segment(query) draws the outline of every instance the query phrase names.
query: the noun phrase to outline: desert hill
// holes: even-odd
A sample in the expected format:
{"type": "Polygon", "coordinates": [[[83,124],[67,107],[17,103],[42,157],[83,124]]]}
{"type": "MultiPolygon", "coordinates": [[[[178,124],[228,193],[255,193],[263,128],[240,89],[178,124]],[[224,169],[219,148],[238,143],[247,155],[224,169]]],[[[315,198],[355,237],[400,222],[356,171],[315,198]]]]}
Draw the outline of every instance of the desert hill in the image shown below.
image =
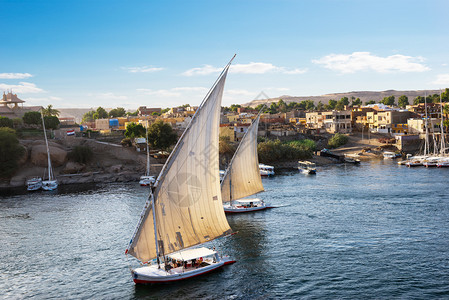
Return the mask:
{"type": "Polygon", "coordinates": [[[408,97],[410,104],[418,96],[431,95],[440,93],[440,90],[425,90],[405,91],[387,90],[385,91],[355,91],[343,93],[335,93],[327,94],[319,96],[294,96],[284,95],[279,97],[267,99],[259,100],[254,100],[242,105],[243,106],[249,106],[254,107],[260,104],[266,103],[268,99],[268,103],[280,101],[278,100],[281,99],[287,103],[292,102],[300,102],[306,100],[312,100],[316,105],[320,100],[323,104],[327,104],[330,99],[337,100],[337,101],[344,97],[348,97],[350,99],[352,97],[361,99],[362,103],[364,103],[370,100],[373,100],[377,103],[385,97],[391,96],[395,96],[396,102],[400,95],[404,95],[408,97]]]}

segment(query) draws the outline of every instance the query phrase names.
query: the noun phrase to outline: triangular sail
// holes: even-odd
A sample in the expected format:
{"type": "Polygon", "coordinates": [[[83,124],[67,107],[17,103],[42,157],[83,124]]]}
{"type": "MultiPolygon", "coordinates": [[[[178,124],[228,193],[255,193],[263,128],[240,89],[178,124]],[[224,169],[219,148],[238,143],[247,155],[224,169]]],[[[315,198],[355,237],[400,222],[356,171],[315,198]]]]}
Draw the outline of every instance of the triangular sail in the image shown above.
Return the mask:
{"type": "Polygon", "coordinates": [[[222,197],[222,202],[228,202],[255,194],[264,190],[260,174],[257,149],[257,136],[260,113],[250,126],[240,143],[233,157],[224,177],[221,185],[222,197]]]}
{"type": "Polygon", "coordinates": [[[51,164],[51,160],[49,148],[48,142],[47,138],[45,125],[44,118],[42,111],[41,112],[41,117],[42,121],[43,129],[45,140],[47,152],[47,156],[48,172],[48,179],[49,181],[53,180],[53,172],[51,164]]]}
{"type": "Polygon", "coordinates": [[[229,65],[228,64],[218,81],[200,106],[166,163],[158,178],[154,192],[150,197],[154,197],[155,211],[153,211],[151,202],[147,202],[141,219],[127,252],[144,262],[154,259],[159,255],[164,255],[215,239],[230,234],[231,230],[224,213],[221,199],[219,177],[219,126],[222,94],[229,65]],[[158,246],[155,240],[155,229],[157,233],[158,246]],[[153,213],[156,219],[153,223],[153,213]]]}
{"type": "Polygon", "coordinates": [[[150,176],[150,160],[149,149],[148,132],[148,121],[147,119],[146,134],[146,144],[147,160],[145,176],[150,176]]]}

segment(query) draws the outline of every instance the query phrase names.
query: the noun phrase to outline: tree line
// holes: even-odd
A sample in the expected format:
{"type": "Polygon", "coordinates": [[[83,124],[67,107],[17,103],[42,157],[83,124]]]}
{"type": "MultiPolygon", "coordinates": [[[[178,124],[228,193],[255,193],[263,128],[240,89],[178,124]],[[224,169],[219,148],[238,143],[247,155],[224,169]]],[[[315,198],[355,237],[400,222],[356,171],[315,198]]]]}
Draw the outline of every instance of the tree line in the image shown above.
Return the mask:
{"type": "MultiPolygon", "coordinates": [[[[320,101],[315,105],[314,101],[310,100],[305,100],[298,102],[292,102],[286,103],[282,98],[276,102],[272,102],[268,107],[266,104],[260,104],[254,108],[254,109],[258,111],[262,109],[264,113],[268,113],[272,114],[288,112],[297,109],[309,111],[341,110],[342,110],[346,107],[350,107],[359,106],[363,104],[360,98],[350,97],[352,98],[342,97],[340,100],[330,99],[327,104],[323,103],[320,101]]],[[[394,95],[385,97],[377,103],[392,106],[397,106],[401,108],[404,108],[411,103],[414,105],[427,101],[427,103],[440,103],[440,94],[434,94],[426,96],[426,100],[423,96],[418,96],[410,102],[406,95],[402,95],[397,98],[397,103],[394,95]]],[[[441,93],[441,102],[449,102],[449,89],[447,88],[441,93]]],[[[243,107],[233,103],[230,107],[223,107],[223,112],[229,112],[233,111],[236,112],[238,108],[243,107]]],[[[369,100],[364,103],[365,105],[376,104],[376,100],[369,100]]],[[[252,107],[245,107],[248,109],[253,109],[252,107]]]]}

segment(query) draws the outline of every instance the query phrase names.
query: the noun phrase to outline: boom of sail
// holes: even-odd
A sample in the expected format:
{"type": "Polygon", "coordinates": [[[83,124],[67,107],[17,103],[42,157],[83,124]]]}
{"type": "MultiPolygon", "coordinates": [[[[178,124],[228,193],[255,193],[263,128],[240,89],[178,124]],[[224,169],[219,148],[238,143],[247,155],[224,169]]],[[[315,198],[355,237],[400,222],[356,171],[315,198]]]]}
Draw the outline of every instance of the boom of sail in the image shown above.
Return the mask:
{"type": "Polygon", "coordinates": [[[187,128],[179,140],[159,175],[149,199],[142,213],[140,221],[128,248],[127,252],[141,261],[146,262],[159,257],[230,234],[231,230],[224,213],[221,198],[219,176],[219,128],[222,94],[227,73],[230,63],[225,68],[217,81],[199,107],[187,128]]]}
{"type": "Polygon", "coordinates": [[[223,202],[230,202],[233,200],[242,198],[264,191],[260,174],[257,150],[257,136],[260,113],[250,126],[241,141],[228,167],[221,184],[222,198],[223,202]]]}

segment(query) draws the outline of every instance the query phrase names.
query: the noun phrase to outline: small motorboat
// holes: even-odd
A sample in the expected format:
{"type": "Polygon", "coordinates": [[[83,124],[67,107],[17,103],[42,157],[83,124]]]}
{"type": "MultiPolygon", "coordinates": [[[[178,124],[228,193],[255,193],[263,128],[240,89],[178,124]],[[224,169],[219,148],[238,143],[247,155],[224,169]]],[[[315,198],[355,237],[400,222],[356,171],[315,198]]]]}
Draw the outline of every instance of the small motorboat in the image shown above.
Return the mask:
{"type": "Polygon", "coordinates": [[[26,181],[27,185],[27,190],[30,191],[35,191],[41,189],[42,185],[42,178],[40,177],[35,177],[30,179],[26,181]]]}
{"type": "Polygon", "coordinates": [[[316,164],[308,161],[298,161],[298,169],[301,173],[308,174],[313,175],[311,174],[316,174],[316,164]]]}
{"type": "Polygon", "coordinates": [[[273,176],[275,175],[274,168],[275,167],[263,164],[259,164],[260,175],[263,176],[273,176]]]}

